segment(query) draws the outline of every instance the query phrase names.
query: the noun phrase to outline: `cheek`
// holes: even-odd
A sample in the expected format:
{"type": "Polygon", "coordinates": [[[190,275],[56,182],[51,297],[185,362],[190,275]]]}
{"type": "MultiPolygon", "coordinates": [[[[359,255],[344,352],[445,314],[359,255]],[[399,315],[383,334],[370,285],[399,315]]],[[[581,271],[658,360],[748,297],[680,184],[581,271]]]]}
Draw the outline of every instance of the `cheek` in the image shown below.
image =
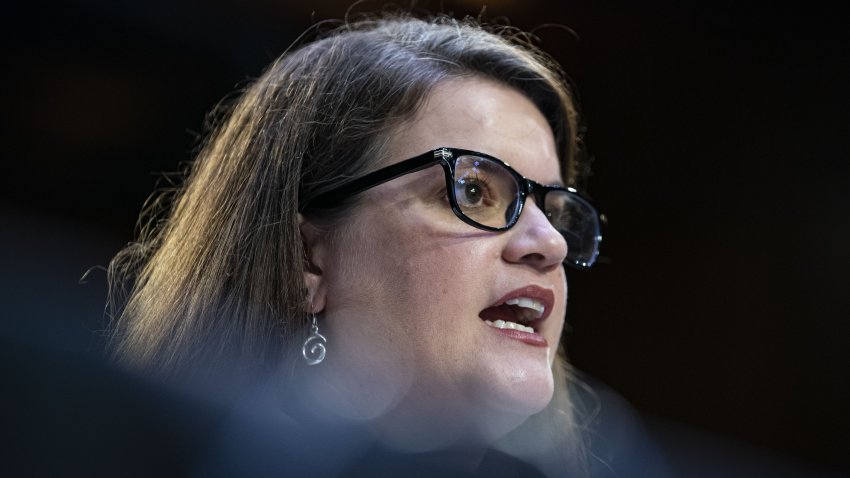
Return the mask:
{"type": "MultiPolygon", "coordinates": [[[[438,302],[438,296],[432,295],[444,290],[445,283],[438,280],[439,265],[432,260],[423,260],[427,253],[428,244],[425,240],[427,233],[411,228],[398,220],[394,220],[391,212],[378,211],[350,224],[337,242],[330,268],[324,272],[328,281],[328,308],[335,329],[346,330],[366,327],[397,343],[405,338],[399,334],[409,331],[410,321],[404,317],[427,309],[422,303],[430,301],[438,302]]],[[[367,334],[364,339],[373,338],[367,334]]]]}
{"type": "MultiPolygon", "coordinates": [[[[487,290],[492,274],[487,273],[484,264],[495,264],[499,254],[490,242],[499,237],[464,237],[450,227],[456,224],[443,221],[414,221],[402,215],[394,218],[392,211],[380,211],[362,219],[340,245],[335,262],[337,271],[327,271],[331,278],[327,301],[332,310],[340,312],[336,328],[341,330],[364,326],[380,332],[381,339],[392,340],[393,354],[401,354],[394,348],[408,347],[408,353],[440,355],[434,348],[455,348],[452,338],[460,320],[477,320],[477,297],[487,290]]],[[[357,338],[364,340],[379,340],[376,336],[367,334],[357,338]]]]}

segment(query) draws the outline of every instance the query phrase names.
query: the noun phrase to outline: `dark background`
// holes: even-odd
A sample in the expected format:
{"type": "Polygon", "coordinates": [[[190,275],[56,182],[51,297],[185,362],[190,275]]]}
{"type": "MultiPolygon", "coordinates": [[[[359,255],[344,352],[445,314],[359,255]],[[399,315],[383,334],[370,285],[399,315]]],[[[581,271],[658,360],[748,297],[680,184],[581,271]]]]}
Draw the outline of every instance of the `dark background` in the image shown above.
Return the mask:
{"type": "MultiPolygon", "coordinates": [[[[850,448],[850,349],[845,344],[850,336],[850,219],[850,44],[843,14],[813,3],[762,7],[726,1],[684,5],[678,2],[502,0],[488,2],[488,18],[506,17],[525,30],[548,24],[568,26],[537,29],[542,47],[560,61],[579,88],[595,170],[587,189],[611,220],[604,242],[605,263],[589,272],[571,273],[567,341],[575,367],[613,388],[642,413],[663,442],[670,427],[781,462],[847,473],[850,448]]],[[[164,173],[176,171],[192,157],[208,111],[231,91],[257,75],[313,21],[342,18],[351,1],[277,2],[268,1],[132,2],[93,0],[14,7],[4,30],[2,187],[0,193],[3,335],[13,341],[73,352],[99,351],[106,289],[105,274],[96,267],[82,284],[80,278],[91,266],[103,266],[133,235],[138,212],[164,173]]],[[[435,11],[478,15],[482,1],[418,3],[435,11]]],[[[380,8],[384,3],[367,1],[352,8],[356,13],[380,8]]]]}

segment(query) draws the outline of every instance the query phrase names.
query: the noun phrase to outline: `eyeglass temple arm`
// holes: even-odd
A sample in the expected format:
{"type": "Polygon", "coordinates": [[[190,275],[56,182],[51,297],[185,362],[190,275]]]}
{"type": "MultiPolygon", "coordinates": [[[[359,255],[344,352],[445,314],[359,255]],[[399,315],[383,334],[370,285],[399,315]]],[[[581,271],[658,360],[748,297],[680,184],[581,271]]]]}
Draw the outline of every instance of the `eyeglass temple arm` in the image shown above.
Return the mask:
{"type": "Polygon", "coordinates": [[[366,190],[384,183],[406,174],[420,170],[430,166],[435,163],[445,161],[439,157],[435,157],[433,152],[428,152],[416,157],[383,168],[351,181],[329,191],[323,193],[310,200],[303,206],[302,210],[313,208],[326,209],[332,207],[349,198],[366,190]]]}

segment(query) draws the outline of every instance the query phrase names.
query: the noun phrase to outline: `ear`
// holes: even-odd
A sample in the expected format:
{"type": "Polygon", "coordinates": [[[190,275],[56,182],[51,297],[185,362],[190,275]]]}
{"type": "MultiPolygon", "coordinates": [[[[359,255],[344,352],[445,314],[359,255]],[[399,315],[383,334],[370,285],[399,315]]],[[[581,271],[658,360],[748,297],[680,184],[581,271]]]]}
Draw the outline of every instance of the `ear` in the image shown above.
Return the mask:
{"type": "Polygon", "coordinates": [[[299,229],[305,254],[304,261],[304,284],[308,291],[306,312],[317,314],[325,309],[327,293],[325,278],[323,272],[328,256],[327,234],[317,226],[309,222],[299,212],[298,217],[299,229]]]}

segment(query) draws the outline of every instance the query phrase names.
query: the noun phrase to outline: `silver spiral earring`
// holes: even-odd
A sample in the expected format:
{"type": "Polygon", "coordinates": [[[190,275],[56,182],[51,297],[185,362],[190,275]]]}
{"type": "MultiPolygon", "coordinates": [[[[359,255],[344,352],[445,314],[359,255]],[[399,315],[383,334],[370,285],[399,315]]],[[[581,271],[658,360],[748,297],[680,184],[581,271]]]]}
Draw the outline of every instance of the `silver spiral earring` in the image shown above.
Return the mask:
{"type": "Polygon", "coordinates": [[[318,332],[317,318],[314,312],[312,318],[311,333],[305,341],[302,348],[302,354],[307,364],[312,366],[320,363],[325,359],[326,353],[326,348],[327,338],[318,332]]]}

